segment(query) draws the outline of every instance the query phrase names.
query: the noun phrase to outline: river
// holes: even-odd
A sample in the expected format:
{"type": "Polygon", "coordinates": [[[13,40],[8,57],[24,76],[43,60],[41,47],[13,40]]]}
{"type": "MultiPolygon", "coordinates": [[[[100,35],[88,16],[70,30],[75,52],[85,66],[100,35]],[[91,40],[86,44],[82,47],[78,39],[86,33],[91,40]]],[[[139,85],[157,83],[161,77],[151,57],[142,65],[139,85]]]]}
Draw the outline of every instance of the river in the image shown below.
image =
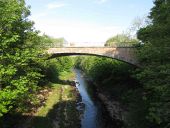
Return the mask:
{"type": "Polygon", "coordinates": [[[85,79],[81,71],[77,69],[74,70],[76,74],[76,87],[77,87],[82,98],[82,102],[85,106],[84,113],[81,120],[81,128],[103,128],[104,124],[103,125],[104,120],[102,114],[102,110],[100,102],[97,100],[96,99],[93,94],[94,91],[92,85],[90,88],[90,86],[85,79]]]}

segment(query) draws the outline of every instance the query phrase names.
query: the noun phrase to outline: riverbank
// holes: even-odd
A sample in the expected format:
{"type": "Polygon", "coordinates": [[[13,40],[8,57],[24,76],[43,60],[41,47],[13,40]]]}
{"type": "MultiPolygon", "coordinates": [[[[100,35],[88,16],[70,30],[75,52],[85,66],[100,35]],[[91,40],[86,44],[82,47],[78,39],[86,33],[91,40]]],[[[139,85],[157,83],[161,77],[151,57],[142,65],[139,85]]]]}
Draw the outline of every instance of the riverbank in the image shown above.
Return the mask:
{"type": "Polygon", "coordinates": [[[65,81],[73,81],[73,79],[75,76],[76,75],[72,72],[63,72],[59,77],[60,81],[61,79],[60,83],[64,82],[62,83],[64,84],[56,84],[52,83],[52,91],[48,97],[48,98],[44,106],[40,108],[31,122],[29,124],[31,125],[27,128],[33,128],[31,127],[40,128],[60,128],[58,127],[66,128],[70,127],[71,128],[79,128],[80,126],[80,114],[78,110],[76,109],[77,105],[78,102],[80,98],[79,94],[76,89],[75,86],[70,85],[65,81]]]}
{"type": "Polygon", "coordinates": [[[56,83],[51,83],[47,86],[42,87],[37,94],[37,96],[41,102],[39,106],[34,106],[30,112],[28,113],[19,114],[8,116],[10,118],[4,119],[3,125],[4,123],[3,128],[60,128],[58,127],[67,128],[80,128],[80,116],[81,114],[77,108],[78,104],[81,100],[80,94],[75,86],[74,82],[75,74],[74,72],[62,72],[59,77],[60,80],[56,83]]]}
{"type": "Polygon", "coordinates": [[[54,84],[53,83],[53,88],[51,93],[48,98],[44,106],[40,108],[38,112],[36,113],[34,118],[31,122],[31,127],[40,128],[56,128],[60,127],[64,128],[73,127],[77,128],[79,125],[79,113],[76,109],[76,105],[78,98],[78,94],[73,86],[68,85],[54,84]]]}
{"type": "Polygon", "coordinates": [[[98,89],[94,85],[94,84],[89,83],[89,84],[85,81],[89,79],[83,76],[85,74],[79,71],[75,72],[66,72],[61,73],[59,77],[59,83],[50,83],[49,88],[45,87],[40,90],[38,96],[41,100],[42,104],[42,106],[37,108],[34,113],[28,113],[23,115],[23,117],[19,118],[19,125],[14,125],[10,127],[4,127],[7,128],[81,128],[79,127],[86,128],[113,128],[113,124],[115,128],[119,128],[120,127],[115,127],[116,122],[113,122],[112,116],[110,114],[109,116],[110,112],[108,109],[108,105],[106,104],[108,101],[104,99],[104,100],[100,97],[101,93],[99,93],[98,89]],[[75,84],[75,79],[76,77],[76,82],[75,84]],[[78,74],[75,76],[75,73],[78,74]]]}
{"type": "Polygon", "coordinates": [[[126,120],[125,116],[127,112],[125,112],[127,111],[123,109],[120,103],[121,102],[119,102],[115,100],[110,98],[108,94],[106,95],[103,91],[99,91],[99,88],[98,90],[97,88],[98,91],[96,91],[97,98],[100,100],[104,107],[106,112],[108,113],[110,118],[111,118],[109,122],[113,122],[111,123],[114,124],[115,128],[122,128],[124,125],[125,120],[126,120]]]}
{"type": "Polygon", "coordinates": [[[118,128],[127,127],[131,128],[133,126],[135,127],[136,124],[140,124],[140,121],[142,121],[140,117],[144,118],[143,117],[143,115],[142,111],[146,111],[142,108],[141,110],[140,106],[142,105],[140,101],[142,100],[141,97],[142,96],[141,91],[141,84],[138,80],[135,75],[136,67],[133,66],[119,61],[107,58],[97,57],[89,57],[85,56],[83,57],[77,57],[76,64],[75,68],[76,67],[82,70],[91,82],[95,84],[95,90],[97,98],[100,99],[101,103],[102,103],[106,110],[106,113],[109,113],[110,118],[112,123],[112,127],[110,128],[118,128]]]}
{"type": "Polygon", "coordinates": [[[100,86],[93,81],[91,80],[93,79],[88,78],[88,76],[84,73],[85,76],[87,81],[89,81],[87,82],[93,86],[93,89],[95,93],[95,98],[100,101],[100,102],[102,106],[102,110],[105,121],[103,122],[105,122],[104,127],[107,128],[121,128],[124,126],[124,122],[126,121],[125,115],[126,117],[127,112],[121,105],[121,104],[112,97],[112,99],[110,95],[111,95],[109,91],[103,90],[105,89],[100,88],[100,86]]]}
{"type": "MultiPolygon", "coordinates": [[[[75,69],[76,73],[78,76],[77,78],[80,82],[78,87],[82,85],[81,84],[87,89],[90,95],[90,98],[92,98],[92,101],[98,106],[100,110],[100,115],[96,118],[100,118],[97,122],[100,124],[96,127],[95,125],[92,127],[98,128],[121,128],[123,126],[122,115],[121,116],[122,109],[120,107],[119,103],[112,99],[108,98],[109,96],[109,94],[106,94],[106,91],[102,91],[97,84],[92,81],[92,79],[87,76],[84,72],[78,69],[75,69]],[[98,121],[102,121],[102,123],[99,123],[98,121]],[[81,80],[82,78],[84,79],[83,81],[81,80]]],[[[93,113],[93,117],[95,115],[94,113],[94,109],[93,112],[92,112],[91,112],[86,115],[91,115],[93,113]]],[[[89,99],[87,99],[89,98],[85,99],[85,104],[88,106],[89,103],[86,103],[89,99]]],[[[88,126],[89,122],[87,125],[85,124],[83,125],[87,127],[91,127],[92,126],[88,126]]],[[[79,89],[80,93],[82,89],[79,89]]],[[[96,122],[96,120],[95,121],[92,122],[96,122]]],[[[83,87],[80,87],[81,88],[83,87]]]]}

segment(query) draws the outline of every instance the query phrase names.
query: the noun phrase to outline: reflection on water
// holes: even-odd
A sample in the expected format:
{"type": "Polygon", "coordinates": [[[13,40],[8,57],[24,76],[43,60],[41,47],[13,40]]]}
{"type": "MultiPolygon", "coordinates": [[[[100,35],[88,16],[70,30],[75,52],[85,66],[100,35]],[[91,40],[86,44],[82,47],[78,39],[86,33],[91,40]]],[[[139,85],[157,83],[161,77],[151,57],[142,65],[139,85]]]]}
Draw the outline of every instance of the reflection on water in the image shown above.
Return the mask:
{"type": "Polygon", "coordinates": [[[88,92],[92,92],[90,90],[90,85],[88,85],[88,84],[85,80],[85,79],[82,74],[80,70],[76,69],[75,68],[76,78],[76,86],[78,89],[82,98],[82,101],[85,105],[85,109],[84,114],[81,121],[82,128],[102,128],[102,122],[103,122],[102,120],[101,107],[99,103],[93,99],[93,95],[90,93],[88,92]]]}

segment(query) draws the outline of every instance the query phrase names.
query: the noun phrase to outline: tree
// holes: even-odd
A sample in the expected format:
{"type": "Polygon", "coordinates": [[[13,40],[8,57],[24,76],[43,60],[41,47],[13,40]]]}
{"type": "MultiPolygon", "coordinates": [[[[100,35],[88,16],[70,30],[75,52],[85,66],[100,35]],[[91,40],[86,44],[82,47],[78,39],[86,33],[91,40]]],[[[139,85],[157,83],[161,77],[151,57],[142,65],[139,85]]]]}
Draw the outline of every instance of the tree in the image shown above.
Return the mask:
{"type": "Polygon", "coordinates": [[[125,34],[119,34],[117,35],[112,37],[106,41],[105,46],[130,46],[134,45],[138,43],[138,40],[136,39],[131,38],[129,35],[125,34]]]}
{"type": "Polygon", "coordinates": [[[64,47],[64,43],[67,41],[63,38],[54,38],[49,36],[45,34],[44,33],[41,37],[40,35],[40,43],[41,41],[40,45],[37,46],[40,48],[44,48],[59,47],[64,47]]]}
{"type": "Polygon", "coordinates": [[[140,73],[137,74],[137,78],[143,83],[144,93],[143,99],[144,99],[146,104],[143,105],[147,106],[147,109],[148,113],[146,116],[145,114],[146,118],[150,123],[151,124],[147,127],[153,127],[166,128],[170,126],[170,109],[169,111],[170,105],[170,100],[169,102],[170,94],[170,69],[170,46],[170,34],[169,36],[170,30],[170,12],[169,14],[170,6],[170,1],[168,0],[155,0],[154,2],[155,6],[151,9],[151,12],[149,16],[152,22],[152,24],[140,29],[138,33],[138,39],[140,39],[143,43],[144,41],[144,46],[140,48],[138,54],[140,62],[140,63],[143,68],[140,73]]]}
{"type": "Polygon", "coordinates": [[[131,25],[130,26],[127,30],[126,32],[128,36],[129,34],[129,38],[130,37],[134,39],[137,39],[137,33],[139,29],[147,26],[151,24],[151,20],[147,17],[143,16],[145,17],[137,17],[133,20],[131,25]]]}
{"type": "Polygon", "coordinates": [[[0,3],[0,60],[0,116],[9,111],[18,108],[17,112],[18,111],[22,111],[29,106],[30,100],[35,101],[31,97],[33,93],[36,89],[36,85],[42,76],[41,71],[41,62],[40,64],[41,59],[36,56],[40,53],[34,48],[38,43],[39,37],[38,39],[37,31],[34,30],[32,21],[29,21],[27,17],[30,15],[29,7],[25,7],[25,0],[1,0],[0,3]]]}

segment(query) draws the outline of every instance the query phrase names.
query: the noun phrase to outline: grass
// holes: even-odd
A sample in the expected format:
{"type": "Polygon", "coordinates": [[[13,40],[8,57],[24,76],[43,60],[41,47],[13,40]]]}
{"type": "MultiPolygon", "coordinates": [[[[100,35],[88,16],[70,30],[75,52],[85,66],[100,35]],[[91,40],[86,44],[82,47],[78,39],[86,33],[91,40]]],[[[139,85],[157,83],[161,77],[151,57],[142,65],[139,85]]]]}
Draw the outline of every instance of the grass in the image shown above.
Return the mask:
{"type": "Polygon", "coordinates": [[[67,72],[63,71],[65,72],[61,72],[59,78],[61,80],[73,80],[75,77],[75,73],[73,72],[67,72]]]}
{"type": "MultiPolygon", "coordinates": [[[[76,91],[74,87],[69,85],[56,84],[52,83],[52,91],[48,97],[44,106],[40,108],[36,114],[35,115],[30,124],[31,124],[30,128],[51,128],[55,127],[56,128],[60,126],[60,128],[76,128],[80,127],[79,113],[77,109],[76,108],[76,104],[78,96],[76,91]]],[[[63,72],[62,74],[61,72],[60,79],[63,80],[73,80],[74,76],[75,76],[74,72],[63,72]]]]}
{"type": "Polygon", "coordinates": [[[31,124],[31,127],[38,128],[53,128],[53,122],[52,117],[53,115],[49,113],[53,113],[51,112],[54,111],[54,105],[59,103],[60,102],[60,98],[62,85],[56,84],[52,84],[52,92],[48,97],[44,106],[40,108],[39,109],[38,111],[33,118],[33,119],[30,124],[31,124]]]}
{"type": "Polygon", "coordinates": [[[47,116],[47,115],[49,111],[49,110],[53,109],[53,105],[59,102],[60,101],[60,97],[61,93],[60,95],[61,86],[63,85],[57,84],[53,84],[52,87],[52,94],[50,94],[46,102],[45,106],[44,106],[41,108],[40,109],[36,115],[44,117],[47,116]]]}

